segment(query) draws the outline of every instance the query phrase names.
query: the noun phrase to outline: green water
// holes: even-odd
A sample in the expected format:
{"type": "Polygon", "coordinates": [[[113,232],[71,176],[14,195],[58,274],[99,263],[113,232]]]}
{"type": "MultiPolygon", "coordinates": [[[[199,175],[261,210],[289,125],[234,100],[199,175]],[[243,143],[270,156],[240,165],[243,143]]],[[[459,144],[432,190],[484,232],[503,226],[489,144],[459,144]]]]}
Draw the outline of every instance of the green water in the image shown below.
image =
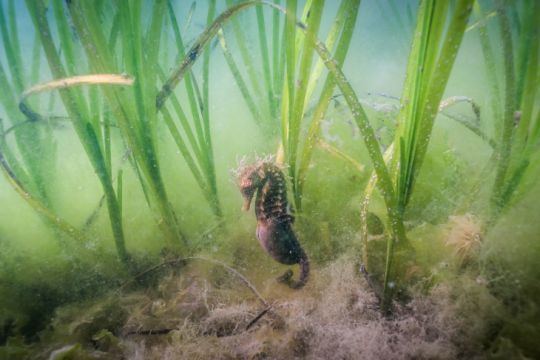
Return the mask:
{"type": "MultiPolygon", "coordinates": [[[[384,198],[376,189],[368,210],[385,227],[383,235],[370,234],[367,246],[372,284],[358,270],[363,257],[361,203],[374,166],[349,107],[337,87],[317,133],[324,143],[316,145],[306,174],[301,209],[295,212],[294,232],[311,260],[311,275],[305,288],[292,291],[274,280],[289,267],[276,263],[262,250],[255,235],[256,220],[253,211],[241,212],[242,199],[234,172],[241,165],[278,152],[282,139],[283,82],[275,93],[279,111],[273,119],[268,110],[256,10],[248,8],[222,25],[225,39],[258,108],[260,119],[255,120],[216,39],[209,40],[208,103],[195,103],[208,111],[217,194],[223,215],[216,216],[161,115],[140,114],[140,98],[151,111],[162,82],[148,75],[159,71],[143,61],[152,57],[151,24],[161,18],[161,43],[157,60],[167,78],[183,59],[178,54],[172,10],[187,50],[206,28],[210,1],[156,1],[96,2],[96,13],[106,38],[118,30],[108,73],[123,73],[135,78],[135,85],[114,92],[124,103],[109,102],[105,86],[82,85],[78,94],[88,103],[88,113],[103,155],[110,149],[109,175],[118,204],[128,261],[120,261],[103,188],[67,104],[58,88],[30,96],[27,102],[43,119],[30,122],[17,108],[22,91],[55,78],[31,8],[41,2],[1,0],[0,85],[1,150],[4,167],[0,182],[0,359],[197,358],[300,358],[323,359],[487,358],[510,359],[540,357],[535,341],[540,333],[540,269],[540,229],[539,140],[533,129],[540,120],[540,69],[532,81],[531,156],[509,203],[493,222],[492,190],[496,175],[491,146],[467,128],[443,114],[437,115],[426,155],[402,220],[415,255],[403,261],[391,315],[382,313],[380,300],[390,228],[384,198]],[[133,128],[143,127],[153,145],[144,149],[142,159],[157,158],[145,176],[143,161],[128,150],[130,142],[120,121],[119,108],[130,113],[133,128]],[[152,183],[158,177],[164,186],[167,200],[161,203],[152,196],[152,183]],[[237,20],[250,61],[244,65],[233,22],[237,20]],[[139,40],[145,41],[140,59],[124,54],[139,40]],[[267,302],[263,305],[231,268],[242,274],[267,302]],[[61,220],[81,233],[80,239],[56,225],[61,220]],[[47,219],[30,200],[37,199],[56,220],[47,219]],[[263,89],[257,94],[248,79],[251,70],[263,89]],[[243,330],[269,303],[273,306],[249,329],[243,330]],[[168,236],[167,227],[181,231],[187,242],[168,236]],[[160,213],[159,204],[171,210],[175,225],[160,213]],[[138,97],[137,81],[154,81],[138,97]],[[140,61],[149,67],[133,71],[132,62],[140,61]],[[162,335],[148,335],[149,330],[166,330],[162,335]],[[198,257],[185,263],[172,259],[198,257]],[[41,193],[35,180],[42,176],[41,193]]],[[[343,71],[366,112],[383,152],[393,142],[419,2],[362,0],[343,71]]],[[[471,98],[481,109],[479,130],[500,142],[491,100],[492,89],[480,40],[477,18],[472,12],[441,100],[454,96],[471,98]]],[[[88,7],[51,0],[45,16],[67,75],[97,74],[73,11],[81,7],[83,18],[88,7]],[[53,12],[53,2],[67,21],[67,37],[76,55],[71,68],[63,56],[68,51],[53,12]]],[[[535,20],[528,29],[524,9],[539,10],[531,1],[509,1],[503,8],[511,22],[516,74],[520,75],[521,29],[529,30],[527,48],[538,50],[540,40],[535,20]]],[[[505,95],[503,45],[496,3],[479,1],[493,52],[501,98],[505,95]]],[[[304,144],[310,120],[328,72],[325,68],[306,107],[300,130],[300,145],[304,144]]],[[[324,40],[335,21],[339,3],[326,1],[317,37],[324,40]]],[[[196,136],[191,104],[183,79],[174,92],[196,136]]],[[[474,122],[474,115],[468,102],[448,107],[444,113],[474,122]]],[[[195,61],[191,70],[204,99],[204,54],[195,61]]],[[[264,8],[268,50],[273,61],[273,9],[264,8]]],[[[292,179],[286,153],[282,169],[287,176],[289,201],[293,203],[292,179]]],[[[170,99],[166,104],[181,135],[186,136],[170,99]]],[[[230,2],[218,0],[213,20],[227,8],[230,2]]],[[[299,2],[296,16],[301,17],[305,2],[299,2]]],[[[280,37],[285,15],[279,14],[280,37]]],[[[450,1],[449,14],[459,2],[450,1]]]]}

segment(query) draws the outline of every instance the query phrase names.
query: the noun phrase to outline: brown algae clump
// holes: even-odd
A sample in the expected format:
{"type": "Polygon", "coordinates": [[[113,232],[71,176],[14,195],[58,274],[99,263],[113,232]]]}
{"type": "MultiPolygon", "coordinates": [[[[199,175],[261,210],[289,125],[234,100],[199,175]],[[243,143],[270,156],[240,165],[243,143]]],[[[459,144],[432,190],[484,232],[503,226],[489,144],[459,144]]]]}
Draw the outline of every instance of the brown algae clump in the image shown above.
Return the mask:
{"type": "MultiPolygon", "coordinates": [[[[471,280],[458,279],[452,286],[436,286],[429,295],[416,294],[407,306],[396,304],[396,310],[392,317],[384,317],[379,310],[377,300],[357,271],[352,260],[346,257],[339,259],[322,270],[313,278],[311,286],[301,293],[292,292],[289,298],[276,300],[273,304],[275,311],[280,314],[285,323],[281,323],[266,315],[250,329],[245,331],[245,326],[261,309],[257,302],[247,300],[240,303],[224,303],[224,298],[213,300],[207,315],[197,321],[180,321],[177,329],[166,336],[150,338],[142,336],[126,339],[128,345],[125,355],[132,359],[174,359],[178,358],[213,359],[291,359],[296,358],[319,359],[440,359],[473,358],[482,354],[482,341],[492,329],[498,304],[485,288],[471,280]]],[[[214,296],[223,296],[214,291],[214,296]]]]}
{"type": "Polygon", "coordinates": [[[449,216],[448,233],[446,245],[454,249],[454,253],[458,259],[461,265],[465,265],[477,257],[479,253],[482,241],[482,227],[478,219],[474,215],[468,214],[457,216],[449,216]]]}
{"type": "MultiPolygon", "coordinates": [[[[390,318],[381,314],[377,299],[357,269],[354,258],[345,256],[321,268],[302,292],[290,291],[268,281],[254,283],[272,309],[253,324],[264,308],[259,299],[234,277],[224,283],[222,268],[210,263],[187,264],[179,274],[171,269],[170,274],[163,277],[155,288],[136,289],[95,300],[93,307],[87,304],[73,305],[59,309],[52,327],[42,335],[48,341],[32,355],[47,356],[69,344],[77,344],[77,353],[82,358],[171,359],[377,359],[449,359],[482,357],[486,351],[486,341],[496,330],[500,320],[501,306],[484,285],[466,276],[455,277],[435,287],[428,293],[412,293],[408,304],[394,304],[394,312],[390,318]],[[122,315],[111,318],[111,312],[122,315]]],[[[249,277],[256,278],[264,269],[255,268],[249,277]]]]}

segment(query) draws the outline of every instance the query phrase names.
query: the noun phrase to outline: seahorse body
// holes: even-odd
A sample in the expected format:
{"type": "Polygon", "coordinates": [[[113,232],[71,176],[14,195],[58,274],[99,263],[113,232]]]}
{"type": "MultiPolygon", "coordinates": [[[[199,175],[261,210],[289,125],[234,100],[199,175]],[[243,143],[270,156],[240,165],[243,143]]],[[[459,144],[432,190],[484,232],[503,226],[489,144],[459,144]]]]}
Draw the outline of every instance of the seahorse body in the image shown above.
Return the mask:
{"type": "Polygon", "coordinates": [[[278,279],[293,288],[300,288],[306,284],[309,274],[309,261],[304,251],[298,241],[292,227],[295,218],[287,211],[287,195],[285,178],[279,167],[268,161],[260,161],[253,165],[245,167],[241,172],[239,178],[241,192],[244,198],[244,210],[249,210],[252,199],[255,194],[255,212],[257,220],[257,237],[261,245],[274,260],[287,265],[300,264],[300,274],[299,281],[292,281],[292,270],[288,271],[278,279]]]}

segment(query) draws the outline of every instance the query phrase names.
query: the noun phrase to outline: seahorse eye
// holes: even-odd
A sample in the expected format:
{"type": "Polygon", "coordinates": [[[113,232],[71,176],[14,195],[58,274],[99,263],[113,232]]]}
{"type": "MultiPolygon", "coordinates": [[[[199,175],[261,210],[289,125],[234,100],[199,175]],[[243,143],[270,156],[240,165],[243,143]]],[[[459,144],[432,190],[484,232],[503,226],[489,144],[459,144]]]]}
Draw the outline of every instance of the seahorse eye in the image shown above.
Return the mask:
{"type": "Polygon", "coordinates": [[[243,189],[252,187],[252,183],[251,179],[247,178],[243,178],[240,183],[240,187],[243,189]]]}

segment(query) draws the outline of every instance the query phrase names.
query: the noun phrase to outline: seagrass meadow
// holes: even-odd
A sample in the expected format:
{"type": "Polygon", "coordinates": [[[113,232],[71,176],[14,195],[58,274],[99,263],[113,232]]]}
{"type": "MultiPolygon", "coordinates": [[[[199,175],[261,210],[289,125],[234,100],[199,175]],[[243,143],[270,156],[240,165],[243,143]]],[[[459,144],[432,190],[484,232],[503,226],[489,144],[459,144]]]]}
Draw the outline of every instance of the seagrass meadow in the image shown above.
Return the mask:
{"type": "Polygon", "coordinates": [[[0,359],[540,359],[540,181],[540,2],[533,0],[304,0],[0,0],[0,359]]]}

